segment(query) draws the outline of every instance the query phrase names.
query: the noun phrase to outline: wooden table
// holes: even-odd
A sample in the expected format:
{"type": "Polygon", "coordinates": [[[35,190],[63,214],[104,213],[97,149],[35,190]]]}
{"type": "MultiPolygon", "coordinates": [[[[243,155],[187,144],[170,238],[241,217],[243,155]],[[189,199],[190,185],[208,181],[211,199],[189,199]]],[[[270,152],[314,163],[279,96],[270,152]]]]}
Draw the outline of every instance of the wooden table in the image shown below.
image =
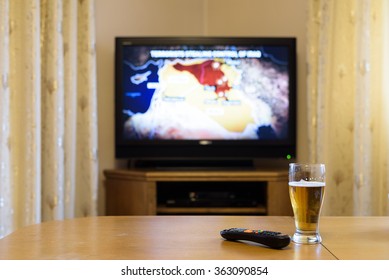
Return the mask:
{"type": "Polygon", "coordinates": [[[99,216],[60,221],[51,221],[22,228],[0,240],[0,259],[87,259],[94,260],[99,259],[188,260],[200,259],[204,260],[215,259],[246,260],[253,259],[280,260],[299,259],[303,260],[318,259],[330,260],[339,259],[389,259],[389,217],[321,217],[322,244],[314,245],[299,245],[292,243],[286,248],[279,250],[272,249],[248,242],[236,242],[226,241],[218,235],[221,229],[235,227],[260,228],[283,232],[291,235],[294,230],[293,218],[288,216],[104,216],[99,216]]]}

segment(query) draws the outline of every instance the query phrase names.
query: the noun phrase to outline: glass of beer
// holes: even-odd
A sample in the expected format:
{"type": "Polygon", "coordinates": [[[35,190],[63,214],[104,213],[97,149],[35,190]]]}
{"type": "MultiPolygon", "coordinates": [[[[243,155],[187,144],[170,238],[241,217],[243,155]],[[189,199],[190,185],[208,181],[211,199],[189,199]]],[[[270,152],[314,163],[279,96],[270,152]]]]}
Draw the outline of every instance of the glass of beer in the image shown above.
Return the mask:
{"type": "Polygon", "coordinates": [[[325,164],[307,164],[291,163],[289,166],[289,193],[293,210],[296,230],[291,240],[296,243],[307,244],[316,244],[322,241],[319,231],[319,221],[325,190],[325,164]]]}

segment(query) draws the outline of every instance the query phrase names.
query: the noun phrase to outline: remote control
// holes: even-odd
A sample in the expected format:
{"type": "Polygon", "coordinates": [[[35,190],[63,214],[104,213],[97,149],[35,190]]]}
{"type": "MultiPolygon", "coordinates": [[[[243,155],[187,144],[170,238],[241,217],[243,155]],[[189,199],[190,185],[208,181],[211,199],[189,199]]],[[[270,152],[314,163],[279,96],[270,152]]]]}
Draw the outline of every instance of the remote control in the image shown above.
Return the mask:
{"type": "Polygon", "coordinates": [[[255,230],[243,228],[231,228],[229,229],[225,229],[220,232],[221,236],[226,239],[234,241],[237,240],[245,240],[254,242],[262,244],[275,249],[280,249],[289,245],[290,241],[289,235],[283,234],[279,232],[260,230],[255,230]]]}

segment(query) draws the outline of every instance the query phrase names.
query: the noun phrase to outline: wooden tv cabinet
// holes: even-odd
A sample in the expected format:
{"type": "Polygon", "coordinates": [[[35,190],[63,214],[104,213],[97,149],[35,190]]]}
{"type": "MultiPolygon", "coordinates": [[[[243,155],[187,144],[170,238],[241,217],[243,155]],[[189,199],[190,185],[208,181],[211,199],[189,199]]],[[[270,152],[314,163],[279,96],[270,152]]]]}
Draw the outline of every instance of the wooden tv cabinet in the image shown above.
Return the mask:
{"type": "Polygon", "coordinates": [[[199,214],[210,215],[216,215],[220,214],[227,215],[293,215],[288,192],[288,174],[287,170],[257,170],[253,169],[233,170],[229,169],[223,170],[163,170],[151,169],[147,170],[143,169],[113,169],[115,170],[104,170],[106,193],[106,215],[195,215],[199,214]],[[257,188],[263,198],[258,198],[262,203],[253,207],[249,206],[244,206],[240,207],[234,206],[223,207],[210,205],[198,207],[184,207],[186,206],[174,207],[169,206],[158,200],[158,195],[163,192],[167,187],[174,191],[174,187],[178,191],[189,186],[201,186],[204,190],[222,188],[224,185],[230,189],[234,188],[241,190],[246,187],[251,189],[257,188]]]}

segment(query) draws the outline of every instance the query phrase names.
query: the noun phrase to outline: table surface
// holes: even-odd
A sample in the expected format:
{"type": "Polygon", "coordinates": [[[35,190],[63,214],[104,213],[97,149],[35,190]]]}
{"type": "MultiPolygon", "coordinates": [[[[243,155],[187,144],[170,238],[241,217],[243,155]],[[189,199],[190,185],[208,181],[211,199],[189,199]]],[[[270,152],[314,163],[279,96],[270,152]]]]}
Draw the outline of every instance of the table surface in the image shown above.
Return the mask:
{"type": "Polygon", "coordinates": [[[100,259],[153,260],[188,260],[199,259],[204,260],[215,259],[246,260],[250,259],[283,260],[295,259],[310,260],[322,259],[326,260],[345,259],[389,259],[389,217],[322,217],[320,227],[323,240],[322,244],[312,245],[301,245],[292,243],[288,246],[280,250],[272,249],[250,242],[236,242],[224,240],[219,234],[220,230],[233,227],[242,227],[278,231],[291,235],[294,231],[294,222],[292,217],[284,216],[102,216],[56,221],[51,221],[25,227],[18,230],[0,240],[0,259],[86,259],[93,260],[100,259]]]}

